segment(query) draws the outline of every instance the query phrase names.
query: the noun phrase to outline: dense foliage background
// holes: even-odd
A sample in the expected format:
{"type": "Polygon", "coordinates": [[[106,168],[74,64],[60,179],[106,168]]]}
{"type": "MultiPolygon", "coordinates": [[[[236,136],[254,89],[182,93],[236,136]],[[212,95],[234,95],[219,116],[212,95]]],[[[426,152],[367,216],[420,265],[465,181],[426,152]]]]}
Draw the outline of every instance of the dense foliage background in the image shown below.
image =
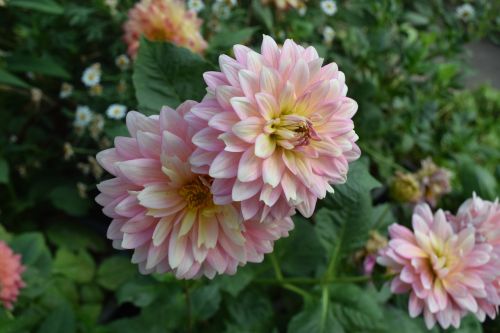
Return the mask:
{"type": "MultiPolygon", "coordinates": [[[[23,255],[26,285],[13,312],[0,309],[0,332],[221,332],[427,332],[421,320],[408,318],[406,297],[391,295],[385,281],[385,270],[378,266],[371,277],[362,274],[363,251],[374,230],[385,236],[390,222],[409,223],[412,205],[400,202],[388,190],[396,172],[413,172],[420,168],[420,161],[430,156],[436,163],[452,171],[452,192],[444,196],[437,206],[453,210],[474,191],[485,199],[493,200],[499,193],[500,163],[500,91],[486,85],[472,90],[463,88],[469,73],[464,46],[468,41],[487,38],[497,42],[500,25],[498,2],[483,0],[472,1],[476,15],[468,21],[457,17],[455,10],[462,1],[338,1],[338,12],[333,16],[324,15],[317,1],[308,1],[304,17],[296,9],[280,10],[257,1],[239,1],[235,7],[228,3],[225,15],[212,9],[213,1],[205,1],[203,34],[210,45],[203,57],[167,43],[142,41],[138,59],[128,67],[115,65],[115,59],[125,52],[121,27],[134,1],[118,1],[116,7],[103,0],[10,0],[0,9],[0,237],[23,255]],[[347,184],[335,187],[336,193],[324,200],[311,220],[295,216],[295,229],[289,238],[278,241],[274,252],[261,264],[249,264],[232,277],[224,275],[213,280],[179,281],[168,275],[140,276],[127,253],[113,251],[105,236],[108,222],[94,202],[95,184],[105,176],[93,157],[97,151],[110,146],[114,136],[127,134],[123,120],[106,118],[105,111],[110,104],[119,103],[147,114],[157,113],[163,103],[174,107],[187,98],[198,100],[205,94],[201,73],[216,67],[218,54],[230,53],[232,44],[259,45],[263,32],[280,41],[291,37],[297,42],[315,46],[326,61],[335,61],[346,75],[349,93],[359,104],[359,111],[354,119],[364,157],[352,166],[347,184]],[[85,88],[81,80],[84,69],[99,62],[103,73],[100,91],[85,88]],[[101,116],[86,128],[74,127],[75,109],[84,104],[101,116]],[[65,82],[75,87],[71,95],[61,99],[61,86],[65,82]],[[332,41],[324,40],[324,27],[331,26],[336,33],[332,41]]],[[[499,332],[500,321],[481,323],[470,316],[456,332],[499,332]]]]}

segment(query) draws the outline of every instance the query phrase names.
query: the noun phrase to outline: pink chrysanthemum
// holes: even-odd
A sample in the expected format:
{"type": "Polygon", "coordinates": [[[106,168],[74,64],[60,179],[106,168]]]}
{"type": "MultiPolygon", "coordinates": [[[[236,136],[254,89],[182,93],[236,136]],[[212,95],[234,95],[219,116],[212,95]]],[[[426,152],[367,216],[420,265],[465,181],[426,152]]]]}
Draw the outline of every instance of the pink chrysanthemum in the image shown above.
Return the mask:
{"type": "Polygon", "coordinates": [[[215,201],[222,203],[233,201],[241,202],[244,219],[264,218],[270,214],[275,218],[289,215],[291,207],[297,207],[304,216],[311,216],[318,198],[324,198],[327,191],[333,191],[330,184],[345,183],[349,163],[360,156],[360,151],[355,142],[357,138],[351,118],[357,110],[357,103],[346,96],[347,88],[344,75],[334,62],[322,67],[323,61],[313,47],[303,48],[289,39],[280,48],[271,37],[264,36],[260,54],[240,44],[233,47],[236,60],[223,54],[219,59],[221,72],[208,72],[203,76],[208,86],[208,94],[192,111],[205,125],[192,139],[197,148],[191,159],[195,171],[207,173],[215,179],[212,189],[215,201]]]}
{"type": "Polygon", "coordinates": [[[138,3],[129,11],[128,20],[124,25],[124,39],[128,47],[128,52],[131,57],[135,57],[138,51],[140,38],[142,35],[149,39],[155,41],[168,41],[180,46],[186,47],[194,52],[201,53],[207,47],[207,43],[203,38],[200,33],[201,20],[197,18],[196,12],[185,10],[185,2],[177,0],[143,0],[138,3]]]}
{"type": "Polygon", "coordinates": [[[382,250],[378,259],[379,263],[388,267],[398,275],[392,280],[391,288],[394,293],[410,292],[409,307],[410,316],[415,317],[423,313],[427,327],[432,328],[437,321],[444,329],[450,326],[459,327],[461,318],[469,312],[474,313],[482,322],[487,314],[494,318],[500,301],[498,291],[495,287],[495,281],[498,277],[500,268],[494,264],[492,246],[484,243],[476,243],[474,228],[469,227],[457,232],[447,220],[444,211],[438,210],[434,216],[426,203],[415,207],[412,220],[413,232],[401,225],[393,224],[389,230],[391,238],[388,247],[382,250]]]}
{"type": "Polygon", "coordinates": [[[19,294],[20,289],[25,286],[21,275],[25,269],[21,262],[21,257],[19,254],[15,254],[9,246],[4,242],[0,240],[0,302],[3,303],[4,307],[8,309],[12,309],[13,305],[16,301],[19,294]]]}
{"type": "Polygon", "coordinates": [[[243,221],[238,204],[215,205],[210,190],[212,180],[208,175],[192,173],[188,157],[195,148],[191,141],[197,123],[189,123],[182,117],[197,103],[189,101],[181,105],[177,111],[165,107],[158,116],[147,117],[137,112],[128,112],[126,124],[132,137],[116,137],[114,148],[99,153],[97,157],[100,164],[115,177],[99,184],[98,189],[102,192],[95,200],[104,207],[103,212],[113,219],[107,234],[117,249],[134,249],[132,262],[138,263],[141,273],[162,272],[174,272],[178,278],[195,278],[204,275],[211,278],[217,273],[234,274],[238,265],[243,265],[247,262],[261,262],[264,254],[272,251],[274,240],[287,235],[294,225],[289,217],[279,221],[243,221]]]}

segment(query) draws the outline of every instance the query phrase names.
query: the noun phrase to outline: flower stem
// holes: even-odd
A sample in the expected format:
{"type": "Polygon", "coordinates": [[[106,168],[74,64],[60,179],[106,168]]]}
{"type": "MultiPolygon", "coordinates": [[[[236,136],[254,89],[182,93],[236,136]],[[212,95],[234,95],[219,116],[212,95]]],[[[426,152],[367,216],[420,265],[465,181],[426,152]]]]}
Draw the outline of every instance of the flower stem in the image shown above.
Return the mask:
{"type": "Polygon", "coordinates": [[[275,273],[276,279],[271,279],[277,282],[276,283],[276,284],[280,284],[285,289],[289,290],[298,294],[304,298],[309,298],[313,296],[305,290],[292,284],[293,283],[286,282],[287,279],[284,278],[278,261],[274,252],[272,252],[269,256],[275,273]]]}

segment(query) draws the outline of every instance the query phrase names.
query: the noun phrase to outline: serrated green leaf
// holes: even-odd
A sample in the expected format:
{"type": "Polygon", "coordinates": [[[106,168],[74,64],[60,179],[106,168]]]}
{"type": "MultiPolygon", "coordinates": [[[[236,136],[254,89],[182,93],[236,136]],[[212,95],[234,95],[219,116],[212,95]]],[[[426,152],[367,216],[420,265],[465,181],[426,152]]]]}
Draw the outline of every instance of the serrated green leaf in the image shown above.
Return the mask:
{"type": "Polygon", "coordinates": [[[129,258],[121,256],[115,256],[105,259],[101,264],[97,272],[97,282],[103,287],[110,290],[115,290],[119,288],[124,283],[132,278],[137,275],[137,267],[131,263],[129,258]]]}
{"type": "Polygon", "coordinates": [[[438,332],[437,328],[431,331],[426,328],[421,318],[410,318],[407,312],[393,307],[389,305],[384,311],[384,321],[386,324],[387,328],[386,332],[411,333],[427,333],[438,332]]]}
{"type": "Polygon", "coordinates": [[[348,175],[348,179],[346,183],[335,187],[335,193],[328,198],[328,206],[320,209],[315,216],[316,223],[315,230],[321,244],[327,252],[332,254],[330,260],[332,266],[337,264],[340,258],[356,250],[364,245],[369,236],[369,232],[372,226],[372,202],[370,194],[370,190],[380,185],[368,172],[367,166],[363,162],[359,161],[352,164],[348,175]]]}
{"type": "Polygon", "coordinates": [[[383,321],[383,312],[376,300],[371,297],[360,288],[355,285],[349,284],[347,285],[339,285],[333,286],[330,290],[331,308],[335,317],[340,323],[346,332],[384,332],[385,328],[385,324],[383,321]]]}
{"type": "Polygon", "coordinates": [[[221,275],[216,277],[212,282],[212,284],[218,286],[222,290],[227,292],[231,295],[235,297],[247,286],[249,285],[252,280],[254,276],[253,267],[249,265],[238,269],[237,273],[231,276],[227,275],[221,275]]]}
{"type": "Polygon", "coordinates": [[[315,303],[306,308],[301,312],[295,315],[291,320],[288,326],[287,333],[310,333],[314,332],[321,333],[333,332],[338,333],[344,333],[345,331],[333,314],[332,308],[330,307],[325,315],[324,326],[321,328],[322,308],[320,302],[315,302],[315,303]]]}
{"type": "Polygon", "coordinates": [[[197,54],[193,53],[189,50],[166,42],[155,42],[142,38],[140,42],[140,49],[134,67],[133,81],[140,110],[145,113],[158,113],[163,106],[177,107],[181,103],[188,99],[200,101],[206,92],[202,74],[213,67],[197,54]]]}
{"type": "Polygon", "coordinates": [[[239,332],[269,332],[269,326],[273,311],[272,305],[267,297],[259,292],[248,291],[237,297],[235,297],[228,300],[227,307],[231,320],[231,324],[235,324],[236,327],[240,327],[239,332]]]}
{"type": "Polygon", "coordinates": [[[95,272],[95,264],[91,256],[87,252],[82,250],[76,253],[60,247],[55,256],[53,269],[54,273],[62,275],[78,283],[87,283],[91,281],[95,272]]]}
{"type": "Polygon", "coordinates": [[[64,304],[52,310],[52,311],[44,321],[39,328],[38,333],[71,333],[76,332],[75,316],[69,304],[64,304]]]}
{"type": "Polygon", "coordinates": [[[221,299],[220,291],[218,287],[213,285],[209,285],[198,288],[191,293],[191,303],[192,307],[193,317],[199,320],[205,320],[209,318],[215,314],[218,310],[220,305],[221,299]]]}

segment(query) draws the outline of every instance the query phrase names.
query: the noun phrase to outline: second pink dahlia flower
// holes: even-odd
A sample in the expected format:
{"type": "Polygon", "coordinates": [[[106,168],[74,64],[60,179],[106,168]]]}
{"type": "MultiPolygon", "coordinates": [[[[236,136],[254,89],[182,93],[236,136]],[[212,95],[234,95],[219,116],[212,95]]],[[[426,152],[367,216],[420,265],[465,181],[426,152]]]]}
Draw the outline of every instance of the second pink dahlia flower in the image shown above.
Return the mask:
{"type": "Polygon", "coordinates": [[[184,1],[176,0],[143,0],[138,3],[129,11],[128,20],[124,25],[124,40],[128,46],[128,54],[134,59],[138,51],[140,39],[142,35],[153,41],[167,41],[189,49],[194,52],[202,53],[207,45],[200,32],[201,20],[197,16],[195,12],[186,10],[184,1]]]}
{"type": "Polygon", "coordinates": [[[2,303],[4,307],[10,310],[17,299],[20,289],[24,287],[25,285],[22,279],[22,274],[25,269],[21,262],[21,257],[19,254],[15,254],[9,246],[4,242],[0,240],[0,303],[2,303]]]}
{"type": "Polygon", "coordinates": [[[258,221],[254,220],[243,221],[238,204],[230,203],[221,205],[214,203],[210,188],[213,182],[209,175],[192,172],[189,157],[195,148],[190,140],[199,123],[193,122],[189,123],[183,118],[196,103],[188,100],[176,110],[164,107],[159,116],[148,117],[136,112],[128,112],[126,120],[131,137],[116,137],[114,148],[100,152],[96,158],[102,166],[115,177],[99,184],[98,188],[101,192],[95,201],[104,206],[103,212],[113,220],[108,230],[108,235],[117,249],[134,249],[132,262],[137,263],[142,273],[162,272],[173,272],[177,278],[191,279],[204,275],[211,278],[216,274],[235,274],[237,267],[249,262],[261,262],[264,254],[273,250],[273,241],[287,234],[293,227],[292,219],[258,221]]]}
{"type": "Polygon", "coordinates": [[[323,61],[313,47],[305,48],[288,39],[281,48],[268,36],[264,36],[260,54],[245,46],[239,45],[234,46],[235,59],[225,55],[219,58],[221,72],[208,72],[203,76],[208,87],[208,94],[192,111],[203,124],[200,131],[194,135],[193,142],[198,147],[191,158],[195,171],[207,173],[215,179],[212,188],[215,201],[223,203],[232,201],[241,202],[244,219],[256,218],[263,219],[269,215],[278,219],[289,214],[292,208],[297,207],[304,216],[311,216],[318,198],[324,198],[327,192],[333,192],[331,185],[346,182],[349,163],[359,158],[360,152],[352,118],[357,109],[357,103],[346,96],[347,90],[344,75],[334,62],[323,66],[323,61]]]}
{"type": "Polygon", "coordinates": [[[382,250],[378,262],[397,274],[391,284],[392,291],[396,293],[410,292],[409,305],[410,317],[415,317],[423,313],[426,324],[429,329],[435,325],[436,321],[444,328],[451,326],[459,327],[461,318],[469,312],[475,314],[478,319],[483,321],[486,314],[495,318],[500,301],[500,297],[495,285],[500,273],[500,268],[494,261],[493,247],[489,244],[476,242],[475,228],[468,227],[456,232],[442,210],[438,210],[434,216],[426,203],[415,207],[412,220],[413,232],[405,227],[394,223],[389,230],[391,238],[388,247],[382,250]]]}

